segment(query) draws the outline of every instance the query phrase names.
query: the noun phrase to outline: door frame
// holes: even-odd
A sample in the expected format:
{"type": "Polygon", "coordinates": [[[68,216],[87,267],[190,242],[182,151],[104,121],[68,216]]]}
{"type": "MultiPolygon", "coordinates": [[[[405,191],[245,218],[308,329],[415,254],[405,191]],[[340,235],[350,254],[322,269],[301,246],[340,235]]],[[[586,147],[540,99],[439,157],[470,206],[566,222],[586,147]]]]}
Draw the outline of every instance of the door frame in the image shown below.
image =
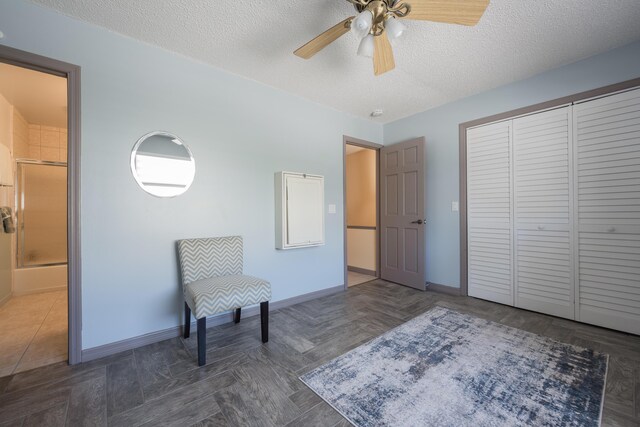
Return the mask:
{"type": "Polygon", "coordinates": [[[80,185],[81,176],[80,161],[81,137],[81,99],[80,95],[81,85],[81,70],[79,66],[6,46],[0,44],[0,62],[65,78],[67,79],[68,150],[67,167],[68,178],[67,185],[67,198],[68,216],[67,221],[68,283],[68,362],[73,365],[82,362],[82,334],[81,267],[81,220],[80,202],[81,198],[80,185]]]}
{"type": "Polygon", "coordinates": [[[468,297],[468,251],[467,230],[468,226],[467,219],[467,130],[470,128],[523,116],[548,110],[590,99],[610,95],[614,93],[640,87],[640,78],[633,79],[583,92],[520,108],[459,124],[459,175],[460,249],[460,295],[468,297]]]}
{"type": "Polygon", "coordinates": [[[343,238],[344,268],[344,289],[348,290],[348,278],[347,239],[347,205],[346,182],[346,151],[347,145],[352,145],[375,150],[376,154],[376,210],[376,246],[377,250],[376,257],[376,278],[380,278],[380,150],[383,145],[345,135],[343,135],[343,238]]]}

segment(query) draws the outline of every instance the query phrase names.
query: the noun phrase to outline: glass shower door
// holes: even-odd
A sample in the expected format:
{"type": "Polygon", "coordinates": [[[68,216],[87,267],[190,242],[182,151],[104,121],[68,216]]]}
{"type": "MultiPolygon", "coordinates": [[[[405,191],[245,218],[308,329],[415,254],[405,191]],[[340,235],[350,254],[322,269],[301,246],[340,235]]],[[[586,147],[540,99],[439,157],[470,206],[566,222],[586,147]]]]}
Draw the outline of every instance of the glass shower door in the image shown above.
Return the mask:
{"type": "Polygon", "coordinates": [[[29,163],[18,163],[18,224],[19,230],[17,262],[18,267],[30,267],[63,264],[67,264],[67,167],[63,164],[29,163]]]}

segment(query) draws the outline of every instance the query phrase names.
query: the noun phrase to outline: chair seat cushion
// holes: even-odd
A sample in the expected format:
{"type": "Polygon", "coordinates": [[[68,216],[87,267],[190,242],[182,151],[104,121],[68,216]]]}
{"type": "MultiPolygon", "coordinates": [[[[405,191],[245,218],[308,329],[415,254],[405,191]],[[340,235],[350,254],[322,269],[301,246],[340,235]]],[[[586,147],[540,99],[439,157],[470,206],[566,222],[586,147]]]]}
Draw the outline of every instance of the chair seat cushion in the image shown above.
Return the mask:
{"type": "Polygon", "coordinates": [[[267,301],[271,299],[271,287],[269,282],[255,277],[244,275],[232,275],[215,277],[193,281],[185,286],[185,298],[195,317],[199,318],[267,301]]]}

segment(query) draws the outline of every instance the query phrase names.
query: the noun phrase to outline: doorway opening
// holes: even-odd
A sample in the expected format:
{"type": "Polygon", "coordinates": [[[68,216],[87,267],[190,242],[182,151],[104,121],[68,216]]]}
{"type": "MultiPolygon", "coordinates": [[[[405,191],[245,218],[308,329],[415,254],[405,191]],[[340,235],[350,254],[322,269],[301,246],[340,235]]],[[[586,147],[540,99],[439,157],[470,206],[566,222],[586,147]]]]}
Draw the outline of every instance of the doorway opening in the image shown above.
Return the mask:
{"type": "Polygon", "coordinates": [[[0,377],[54,363],[68,360],[67,201],[67,82],[65,78],[0,62],[0,174],[0,207],[3,217],[3,229],[0,235],[0,302],[0,377]]]}
{"type": "Polygon", "coordinates": [[[63,361],[73,364],[81,362],[80,237],[79,217],[80,171],[80,68],[74,65],[0,45],[0,210],[2,214],[0,221],[0,377],[63,361]]]}
{"type": "Polygon", "coordinates": [[[379,151],[381,146],[365,141],[345,137],[344,143],[345,223],[345,287],[354,286],[374,280],[380,276],[379,216],[379,151]]]}

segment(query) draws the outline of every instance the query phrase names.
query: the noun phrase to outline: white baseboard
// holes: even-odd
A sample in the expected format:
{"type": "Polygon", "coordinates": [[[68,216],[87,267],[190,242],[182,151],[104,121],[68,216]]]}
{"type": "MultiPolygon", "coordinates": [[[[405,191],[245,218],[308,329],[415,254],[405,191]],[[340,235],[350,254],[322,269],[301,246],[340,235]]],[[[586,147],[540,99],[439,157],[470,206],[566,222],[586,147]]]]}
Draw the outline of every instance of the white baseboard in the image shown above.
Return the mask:
{"type": "MultiPolygon", "coordinates": [[[[183,329],[183,325],[177,326],[131,338],[82,350],[82,362],[86,362],[115,354],[157,342],[181,336],[183,329]]],[[[345,291],[344,285],[337,286],[270,303],[269,305],[270,311],[275,310],[336,293],[345,291]]],[[[229,323],[233,321],[232,312],[226,312],[207,318],[207,328],[229,323]]],[[[254,316],[259,314],[259,306],[254,306],[246,309],[242,308],[242,318],[254,316]]],[[[192,322],[191,326],[194,331],[197,327],[196,322],[192,322]]]]}

